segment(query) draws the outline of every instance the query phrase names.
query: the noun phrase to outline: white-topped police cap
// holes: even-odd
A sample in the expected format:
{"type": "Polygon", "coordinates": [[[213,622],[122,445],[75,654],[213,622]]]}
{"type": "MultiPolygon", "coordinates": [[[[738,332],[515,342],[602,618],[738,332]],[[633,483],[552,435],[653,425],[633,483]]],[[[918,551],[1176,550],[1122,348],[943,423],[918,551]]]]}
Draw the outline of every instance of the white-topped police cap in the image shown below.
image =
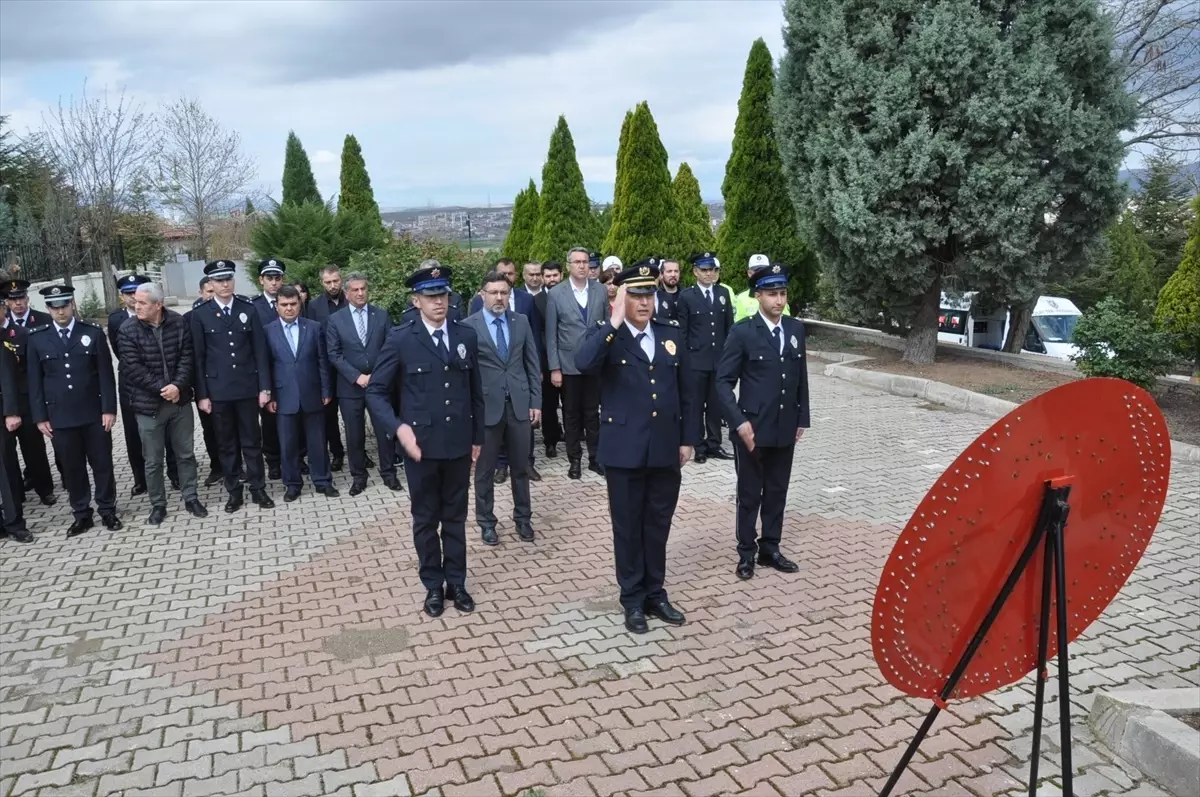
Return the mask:
{"type": "Polygon", "coordinates": [[[602,270],[615,269],[619,269],[623,268],[623,262],[617,255],[610,255],[605,257],[602,263],[602,270]]]}
{"type": "Polygon", "coordinates": [[[259,276],[284,276],[285,272],[285,267],[283,261],[273,258],[261,261],[259,269],[259,276]]]}
{"type": "Polygon", "coordinates": [[[235,271],[236,265],[233,261],[221,259],[213,261],[207,264],[204,269],[204,274],[213,280],[225,280],[233,278],[235,271]]]}
{"type": "Polygon", "coordinates": [[[754,254],[750,256],[748,266],[750,270],[756,270],[767,267],[771,265],[768,257],[763,254],[754,254]]]}
{"type": "Polygon", "coordinates": [[[50,307],[62,307],[67,305],[74,299],[74,288],[66,285],[54,285],[40,289],[39,292],[45,299],[46,305],[50,307]]]}

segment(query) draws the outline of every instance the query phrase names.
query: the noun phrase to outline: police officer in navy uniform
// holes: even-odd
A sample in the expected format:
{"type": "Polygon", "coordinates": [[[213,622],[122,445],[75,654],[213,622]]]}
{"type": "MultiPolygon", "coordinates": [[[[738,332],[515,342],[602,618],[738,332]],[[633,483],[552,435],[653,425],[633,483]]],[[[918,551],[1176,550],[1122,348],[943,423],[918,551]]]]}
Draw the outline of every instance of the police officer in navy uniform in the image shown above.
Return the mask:
{"type": "Polygon", "coordinates": [[[783,519],[796,444],[810,424],[810,411],[803,322],[781,314],[787,303],[787,270],[777,264],[753,273],[750,289],[759,304],[760,311],[738,322],[731,332],[717,368],[717,389],[722,411],[731,431],[737,476],[737,506],[736,533],[739,561],[735,572],[740,579],[752,578],[756,562],[786,573],[796,573],[799,567],[780,553],[783,519]],[[762,535],[756,539],[756,523],[761,512],[762,535]]]}
{"type": "Polygon", "coordinates": [[[706,252],[692,258],[697,285],[681,290],[677,305],[677,316],[687,349],[686,377],[689,391],[697,397],[703,408],[703,437],[696,450],[696,463],[704,463],[708,457],[716,459],[732,459],[732,455],[721,447],[721,415],[716,394],[715,380],[716,368],[725,344],[726,337],[733,324],[733,302],[727,289],[719,284],[719,261],[712,253],[706,252]]]}
{"type": "Polygon", "coordinates": [[[224,511],[231,513],[241,508],[244,498],[236,460],[240,446],[252,501],[264,509],[276,506],[266,491],[258,412],[270,402],[272,383],[267,345],[259,313],[251,302],[233,294],[235,263],[227,260],[217,260],[206,264],[205,272],[214,288],[214,297],[193,310],[190,318],[196,365],[196,394],[199,411],[212,413],[220,448],[225,487],[229,495],[224,511]]]}
{"type": "Polygon", "coordinates": [[[428,259],[405,283],[413,290],[419,318],[391,329],[366,389],[366,401],[375,427],[394,430],[406,456],[405,471],[411,498],[414,542],[418,554],[420,579],[427,591],[423,609],[431,616],[440,616],[447,598],[462,612],[472,611],[475,603],[466,589],[467,562],[466,523],[472,463],[479,457],[485,429],[485,407],[478,364],[478,339],[471,326],[447,319],[452,270],[428,259]],[[399,410],[393,408],[392,395],[399,388],[399,410]]]}
{"type": "Polygon", "coordinates": [[[35,491],[42,504],[47,506],[55,504],[54,481],[47,456],[44,436],[38,431],[29,411],[29,393],[26,362],[28,334],[34,329],[51,323],[51,316],[29,308],[27,292],[30,283],[24,280],[8,280],[0,288],[6,301],[7,311],[4,316],[4,342],[16,359],[17,390],[22,422],[16,433],[25,468],[21,489],[35,491]]]}
{"type": "MultiPolygon", "coordinates": [[[[145,462],[135,413],[120,390],[118,398],[125,444],[134,481],[131,497],[146,493],[145,462]]],[[[107,322],[107,335],[110,347],[118,361],[118,377],[120,376],[119,365],[120,357],[117,345],[119,329],[124,322],[134,317],[134,297],[137,289],[140,285],[152,282],[151,278],[137,274],[130,274],[116,281],[123,306],[109,315],[107,322]]],[[[166,471],[172,488],[178,490],[180,486],[176,459],[168,437],[166,447],[166,471]]]]}
{"type": "MultiPolygon", "coordinates": [[[[204,486],[211,486],[223,482],[224,478],[220,461],[220,446],[217,438],[211,413],[198,411],[205,449],[210,465],[210,471],[204,481],[204,486]]],[[[192,311],[213,297],[213,289],[210,278],[206,275],[201,277],[199,284],[200,295],[193,303],[190,310],[182,314],[190,332],[190,320],[192,311]]],[[[235,456],[235,461],[241,462],[240,445],[235,456]]],[[[239,469],[239,481],[242,474],[239,469]]]]}
{"type": "Polygon", "coordinates": [[[700,436],[699,407],[685,387],[683,374],[686,355],[678,323],[653,320],[659,263],[653,257],[623,270],[615,279],[619,288],[611,318],[590,328],[575,355],[575,365],[582,373],[601,377],[601,403],[598,460],[604,467],[613,529],[616,571],[627,630],[636,633],[648,632],[647,615],[656,617],[672,625],[682,625],[686,618],[670,604],[664,588],[667,542],[681,484],[681,468],[691,457],[700,436]]]}
{"type": "MultiPolygon", "coordinates": [[[[278,318],[275,304],[277,294],[285,279],[285,264],[280,259],[271,258],[261,261],[259,268],[259,282],[264,292],[254,297],[251,302],[258,312],[263,329],[278,318]]],[[[260,412],[260,421],[262,437],[262,450],[267,469],[267,478],[273,480],[281,479],[281,452],[276,415],[264,407],[260,412]]],[[[301,451],[306,450],[303,446],[303,433],[301,439],[301,451]]]]}
{"type": "Polygon", "coordinates": [[[95,484],[95,498],[103,525],[110,530],[118,530],[123,526],[117,515],[115,478],[113,473],[111,429],[115,423],[118,404],[110,351],[105,342],[102,327],[75,318],[74,288],[57,285],[41,289],[54,322],[34,330],[28,340],[28,364],[31,414],[40,431],[51,440],[61,461],[74,519],[67,532],[68,538],[82,533],[93,527],[91,492],[87,471],[90,464],[95,484]]]}

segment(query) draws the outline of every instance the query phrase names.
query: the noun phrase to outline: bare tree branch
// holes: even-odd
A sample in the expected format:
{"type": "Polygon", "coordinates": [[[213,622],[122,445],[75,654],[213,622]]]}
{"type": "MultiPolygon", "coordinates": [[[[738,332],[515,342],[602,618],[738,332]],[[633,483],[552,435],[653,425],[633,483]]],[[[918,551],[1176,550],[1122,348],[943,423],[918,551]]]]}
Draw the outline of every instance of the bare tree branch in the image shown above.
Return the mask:
{"type": "Polygon", "coordinates": [[[207,114],[195,99],[181,98],[164,110],[161,119],[161,142],[156,157],[158,188],[166,204],[179,210],[187,224],[196,228],[200,259],[206,259],[213,220],[243,202],[245,188],[256,176],[256,165],[242,150],[238,132],[224,130],[218,121],[207,114]]]}

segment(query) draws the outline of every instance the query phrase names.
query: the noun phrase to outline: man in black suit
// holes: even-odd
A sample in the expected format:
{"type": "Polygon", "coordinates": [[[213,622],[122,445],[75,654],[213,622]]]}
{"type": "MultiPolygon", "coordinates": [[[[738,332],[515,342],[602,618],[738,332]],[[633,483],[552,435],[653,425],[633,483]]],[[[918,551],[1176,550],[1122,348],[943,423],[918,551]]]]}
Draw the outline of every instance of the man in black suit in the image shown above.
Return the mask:
{"type": "MultiPolygon", "coordinates": [[[[137,415],[129,404],[127,391],[118,390],[118,398],[124,439],[134,482],[131,492],[131,498],[147,492],[145,469],[146,464],[137,423],[137,415]]],[[[117,286],[123,306],[111,313],[107,320],[107,335],[109,344],[118,362],[118,377],[124,379],[120,369],[119,330],[126,321],[136,317],[135,306],[136,291],[139,286],[152,282],[148,276],[136,274],[130,274],[117,280],[117,286]]],[[[169,482],[174,490],[180,489],[178,466],[169,436],[166,441],[166,469],[169,482]]]]}
{"type": "Polygon", "coordinates": [[[56,285],[41,290],[54,320],[50,325],[36,328],[28,338],[28,361],[31,415],[39,430],[51,440],[62,463],[74,519],[67,532],[68,538],[81,534],[93,526],[92,493],[86,468],[90,465],[95,483],[95,498],[103,525],[110,530],[119,530],[123,526],[117,515],[115,481],[112,464],[111,429],[115,422],[118,408],[111,356],[101,327],[75,318],[74,288],[56,285]]]}
{"type": "Polygon", "coordinates": [[[29,392],[26,362],[26,346],[29,334],[33,329],[52,323],[49,315],[29,308],[27,292],[30,283],[24,280],[11,280],[3,283],[2,289],[7,309],[4,318],[4,335],[17,363],[17,386],[22,422],[15,434],[25,465],[22,489],[35,491],[43,505],[53,505],[57,500],[54,494],[54,481],[46,451],[44,436],[38,431],[29,411],[29,392]]]}
{"type": "Polygon", "coordinates": [[[736,532],[739,561],[735,572],[740,579],[752,578],[757,554],[757,563],[787,573],[797,572],[798,566],[779,552],[783,520],[796,444],[810,424],[810,412],[803,323],[782,313],[787,303],[787,271],[777,264],[754,272],[750,292],[756,297],[761,310],[734,325],[718,365],[717,390],[722,410],[731,431],[737,476],[737,509],[736,532]],[[761,507],[762,536],[757,540],[755,529],[761,507]]]}
{"type": "MultiPolygon", "coordinates": [[[[323,335],[331,315],[347,306],[348,301],[343,290],[343,280],[338,266],[331,264],[321,269],[320,278],[325,292],[310,301],[305,309],[304,316],[320,325],[323,335]]],[[[333,399],[324,407],[325,433],[330,459],[330,469],[334,472],[341,471],[344,466],[345,452],[341,435],[336,388],[336,374],[330,365],[330,376],[333,393],[333,399]]]]}
{"type": "Polygon", "coordinates": [[[732,455],[721,447],[721,415],[716,392],[716,368],[725,344],[726,337],[733,324],[733,302],[728,290],[718,283],[720,266],[716,257],[710,252],[692,257],[696,285],[682,291],[678,301],[678,319],[688,354],[684,366],[689,392],[697,397],[703,408],[704,438],[696,450],[695,461],[702,464],[709,457],[716,459],[733,459],[732,455]]]}
{"type": "MultiPolygon", "coordinates": [[[[346,438],[352,481],[350,496],[358,495],[366,489],[367,479],[365,421],[365,404],[366,390],[392,324],[385,310],[368,304],[369,290],[367,278],[360,273],[351,273],[344,279],[348,306],[332,314],[325,330],[329,363],[337,371],[336,391],[340,408],[346,427],[346,438]]],[[[380,476],[387,487],[395,492],[402,489],[396,473],[394,430],[374,424],[380,476]]]]}
{"type": "Polygon", "coordinates": [[[24,517],[24,494],[16,448],[15,433],[22,423],[17,376],[18,365],[15,354],[6,340],[4,345],[0,347],[0,428],[0,503],[2,507],[2,517],[0,521],[0,537],[8,536],[18,542],[25,543],[33,542],[34,537],[27,527],[24,517]]]}
{"type": "Polygon", "coordinates": [[[291,286],[283,286],[276,295],[277,319],[266,326],[265,332],[271,355],[275,392],[269,408],[277,417],[280,438],[285,502],[299,499],[302,490],[301,457],[303,447],[307,447],[312,482],[316,492],[331,498],[339,495],[332,482],[324,436],[325,418],[324,409],[332,400],[331,373],[326,351],[326,340],[320,324],[310,319],[300,318],[301,302],[299,291],[291,286]]]}
{"type": "Polygon", "coordinates": [[[485,411],[478,360],[478,339],[472,327],[446,319],[452,270],[428,259],[406,282],[416,297],[419,319],[391,329],[365,393],[375,428],[390,430],[404,450],[407,461],[404,469],[409,485],[414,538],[421,580],[427,591],[423,609],[431,616],[441,616],[446,598],[461,612],[471,612],[476,604],[466,588],[467,552],[465,529],[472,462],[478,459],[484,437],[485,411]],[[399,412],[393,408],[392,395],[397,388],[400,392],[399,412]]]}
{"type": "Polygon", "coordinates": [[[214,298],[193,309],[190,319],[196,366],[196,396],[200,411],[213,414],[221,455],[225,486],[229,497],[224,510],[230,514],[241,508],[244,497],[236,460],[240,449],[252,500],[263,509],[276,506],[266,492],[258,414],[271,400],[270,362],[259,313],[251,303],[235,296],[233,280],[236,266],[231,260],[217,260],[206,265],[205,270],[214,288],[214,298]]]}
{"type": "MultiPolygon", "coordinates": [[[[285,276],[285,265],[281,260],[270,258],[260,262],[258,280],[264,292],[250,300],[259,315],[259,320],[264,328],[277,318],[275,307],[277,294],[283,284],[285,276]]],[[[273,480],[281,479],[280,460],[280,444],[275,415],[263,407],[260,411],[260,421],[262,433],[262,450],[267,469],[267,478],[273,480]]]]}
{"type": "Polygon", "coordinates": [[[544,327],[547,314],[547,300],[550,290],[562,280],[562,265],[552,260],[541,264],[541,290],[533,296],[534,305],[543,326],[543,333],[535,336],[537,341],[543,378],[542,383],[542,410],[540,422],[542,429],[546,456],[554,459],[557,455],[557,445],[563,440],[563,428],[559,417],[560,397],[560,389],[553,384],[548,363],[544,327]]]}

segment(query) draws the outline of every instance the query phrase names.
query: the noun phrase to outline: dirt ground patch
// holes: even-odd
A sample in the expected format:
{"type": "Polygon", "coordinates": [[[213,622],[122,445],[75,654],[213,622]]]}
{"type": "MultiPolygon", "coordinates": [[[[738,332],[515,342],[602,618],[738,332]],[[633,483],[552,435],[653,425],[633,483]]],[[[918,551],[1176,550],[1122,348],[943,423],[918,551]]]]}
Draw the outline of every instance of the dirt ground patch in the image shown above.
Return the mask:
{"type": "MultiPolygon", "coordinates": [[[[815,329],[807,338],[808,349],[820,351],[859,354],[873,359],[854,363],[851,367],[929,379],[1017,403],[1022,403],[1046,391],[1079,377],[1029,370],[991,363],[939,351],[937,363],[926,366],[919,366],[901,361],[901,351],[855,340],[846,336],[815,329]]],[[[1200,404],[1195,393],[1182,387],[1156,396],[1172,437],[1176,441],[1200,445],[1200,404]]]]}

